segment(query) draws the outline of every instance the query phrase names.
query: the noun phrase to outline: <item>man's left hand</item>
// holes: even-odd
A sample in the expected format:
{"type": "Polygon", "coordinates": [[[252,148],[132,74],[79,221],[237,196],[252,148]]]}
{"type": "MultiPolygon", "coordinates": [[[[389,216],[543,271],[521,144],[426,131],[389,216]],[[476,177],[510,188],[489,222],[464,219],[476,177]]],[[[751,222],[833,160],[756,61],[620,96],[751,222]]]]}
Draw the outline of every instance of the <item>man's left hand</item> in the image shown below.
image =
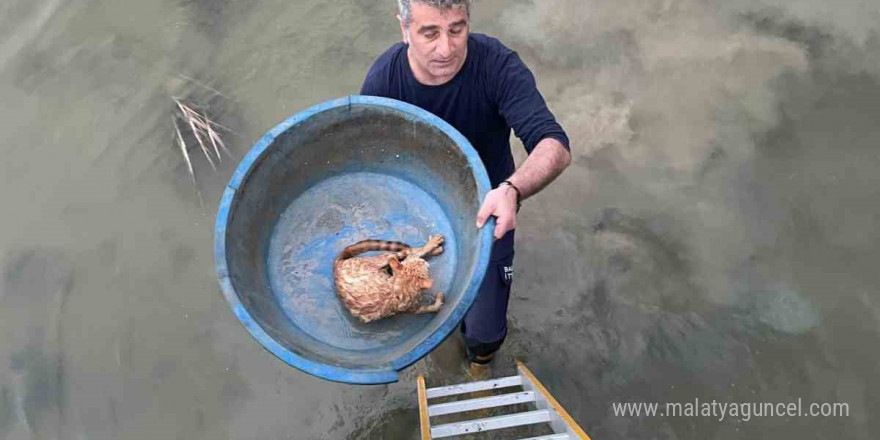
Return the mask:
{"type": "Polygon", "coordinates": [[[477,215],[476,224],[478,228],[482,228],[490,216],[496,217],[496,223],[494,233],[495,240],[502,238],[509,231],[515,229],[516,225],[517,201],[517,195],[515,190],[506,184],[489,192],[486,197],[477,215]]]}

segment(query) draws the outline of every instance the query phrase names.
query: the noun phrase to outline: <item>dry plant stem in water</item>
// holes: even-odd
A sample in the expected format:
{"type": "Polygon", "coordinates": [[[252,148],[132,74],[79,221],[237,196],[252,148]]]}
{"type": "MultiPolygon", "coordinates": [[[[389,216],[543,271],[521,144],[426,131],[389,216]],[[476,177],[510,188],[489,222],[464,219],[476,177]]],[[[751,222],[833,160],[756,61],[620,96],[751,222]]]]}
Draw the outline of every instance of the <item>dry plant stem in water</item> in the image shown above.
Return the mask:
{"type": "Polygon", "coordinates": [[[175,128],[176,134],[176,139],[179,147],[187,165],[189,172],[191,176],[194,187],[196,184],[193,167],[190,158],[184,141],[176,121],[173,117],[173,123],[175,128]]]}
{"type": "Polygon", "coordinates": [[[227,155],[232,156],[219,135],[218,129],[231,130],[210,120],[204,112],[200,114],[190,106],[185,104],[180,99],[171,96],[178,110],[173,118],[177,143],[185,160],[193,185],[196,186],[201,205],[201,195],[196,183],[194,170],[186,142],[179,126],[177,118],[181,119],[185,124],[189,126],[199,146],[212,168],[216,171],[215,158],[218,163],[222,162],[220,150],[225,151],[227,155]],[[210,143],[210,148],[206,143],[210,143]]]}
{"type": "MultiPolygon", "coordinates": [[[[214,126],[221,128],[223,127],[209,120],[206,114],[200,114],[189,106],[181,102],[178,98],[172,97],[180,112],[180,116],[189,126],[203,153],[208,160],[212,168],[216,170],[215,162],[211,154],[211,150],[206,144],[205,138],[209,142],[218,163],[222,161],[220,149],[223,149],[228,155],[229,152],[214,126]]],[[[185,144],[178,128],[177,130],[178,138],[185,148],[185,144]]]]}

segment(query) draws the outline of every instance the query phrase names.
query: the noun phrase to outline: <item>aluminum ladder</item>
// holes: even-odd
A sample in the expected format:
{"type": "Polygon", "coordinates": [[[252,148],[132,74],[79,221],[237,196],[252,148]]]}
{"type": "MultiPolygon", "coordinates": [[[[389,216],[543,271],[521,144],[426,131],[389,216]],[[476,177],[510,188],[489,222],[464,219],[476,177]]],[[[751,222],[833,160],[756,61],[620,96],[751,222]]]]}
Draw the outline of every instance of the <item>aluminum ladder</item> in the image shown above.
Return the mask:
{"type": "Polygon", "coordinates": [[[517,361],[518,375],[490,380],[426,389],[424,376],[420,374],[417,381],[421,431],[421,440],[429,440],[464,435],[471,433],[519,426],[548,423],[555,434],[529,438],[521,440],[591,440],[587,435],[522,362],[517,361]],[[465,412],[474,410],[498,407],[523,403],[533,403],[534,410],[493,417],[462,421],[438,425],[431,425],[431,417],[465,412]],[[522,391],[486,397],[429,405],[429,399],[465,394],[479,391],[500,389],[510,387],[521,387],[522,391]]]}

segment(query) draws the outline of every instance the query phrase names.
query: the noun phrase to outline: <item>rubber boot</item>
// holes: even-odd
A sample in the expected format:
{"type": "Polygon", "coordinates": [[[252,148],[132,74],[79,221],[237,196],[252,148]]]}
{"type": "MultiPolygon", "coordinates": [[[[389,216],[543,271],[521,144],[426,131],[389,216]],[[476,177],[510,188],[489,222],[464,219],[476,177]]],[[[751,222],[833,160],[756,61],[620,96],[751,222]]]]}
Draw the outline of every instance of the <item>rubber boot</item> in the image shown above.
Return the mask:
{"type": "MultiPolygon", "coordinates": [[[[494,354],[484,356],[471,356],[468,362],[468,375],[471,381],[483,381],[492,379],[492,369],[491,364],[494,354]]],[[[482,409],[471,411],[471,417],[476,418],[485,418],[490,416],[491,409],[482,409]]],[[[493,390],[486,390],[471,392],[469,398],[478,398],[489,397],[493,395],[493,390]]]]}
{"type": "Polygon", "coordinates": [[[492,373],[491,362],[495,354],[493,354],[486,356],[473,356],[469,363],[468,373],[472,381],[482,381],[491,379],[492,373]]]}

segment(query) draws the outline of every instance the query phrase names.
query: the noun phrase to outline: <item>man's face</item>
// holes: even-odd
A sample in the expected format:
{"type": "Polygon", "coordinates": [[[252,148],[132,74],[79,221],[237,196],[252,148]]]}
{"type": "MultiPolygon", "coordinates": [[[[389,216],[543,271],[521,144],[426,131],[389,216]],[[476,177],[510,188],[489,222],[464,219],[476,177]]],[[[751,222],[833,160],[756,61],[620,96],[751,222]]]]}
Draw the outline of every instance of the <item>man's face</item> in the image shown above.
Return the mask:
{"type": "Polygon", "coordinates": [[[404,41],[409,43],[409,56],[417,75],[425,78],[433,85],[444,83],[452,79],[461,68],[466,58],[469,23],[467,6],[459,6],[446,9],[439,9],[413,0],[411,7],[411,21],[408,27],[401,23],[404,41]]]}

